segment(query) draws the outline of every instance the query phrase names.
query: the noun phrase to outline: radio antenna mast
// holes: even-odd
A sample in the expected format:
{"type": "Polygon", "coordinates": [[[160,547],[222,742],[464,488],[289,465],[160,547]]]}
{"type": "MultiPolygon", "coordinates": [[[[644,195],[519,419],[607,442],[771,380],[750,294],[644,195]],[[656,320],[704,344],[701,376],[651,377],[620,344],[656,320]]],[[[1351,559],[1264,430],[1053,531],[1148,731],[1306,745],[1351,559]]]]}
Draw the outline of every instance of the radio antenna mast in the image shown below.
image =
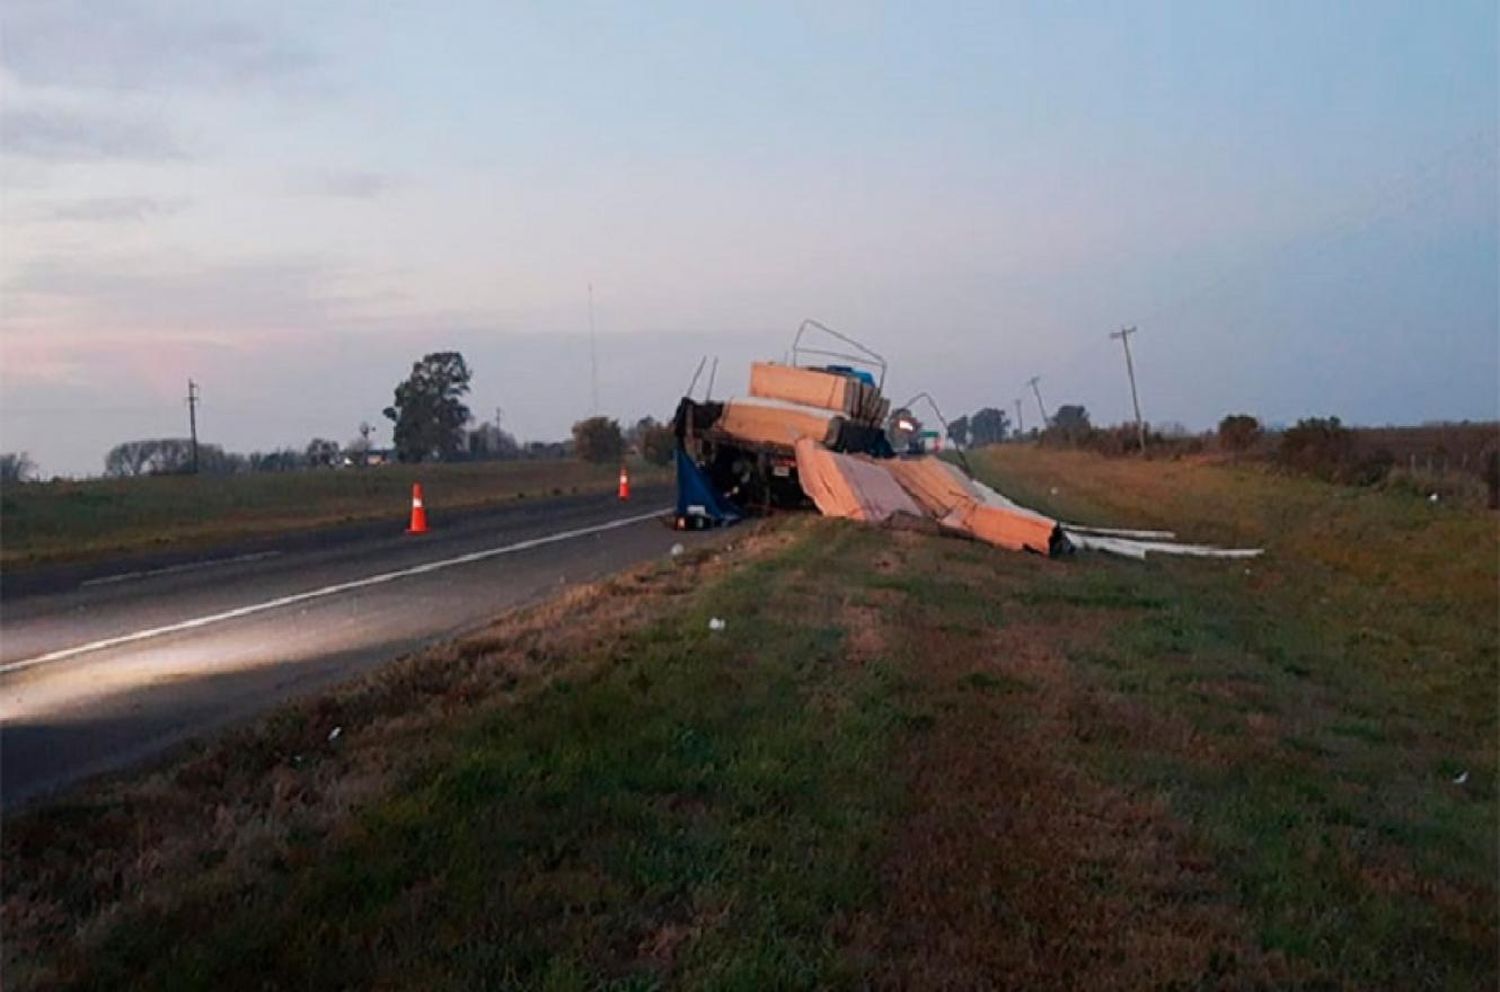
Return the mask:
{"type": "Polygon", "coordinates": [[[588,288],[588,310],[590,345],[591,373],[591,415],[596,417],[599,413],[598,369],[597,362],[597,346],[594,317],[593,284],[589,281],[588,288]]]}

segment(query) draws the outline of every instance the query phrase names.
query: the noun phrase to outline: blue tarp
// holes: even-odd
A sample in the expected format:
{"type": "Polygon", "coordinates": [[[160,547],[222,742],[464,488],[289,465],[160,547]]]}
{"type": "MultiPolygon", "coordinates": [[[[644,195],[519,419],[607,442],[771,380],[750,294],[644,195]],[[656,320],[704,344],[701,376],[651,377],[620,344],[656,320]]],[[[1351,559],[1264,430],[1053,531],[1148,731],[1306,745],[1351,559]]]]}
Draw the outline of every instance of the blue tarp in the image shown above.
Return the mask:
{"type": "Polygon", "coordinates": [[[676,454],[677,498],[676,511],[678,518],[699,517],[718,525],[731,524],[741,519],[743,514],[733,503],[716,492],[710,480],[682,448],[677,448],[676,454]]]}

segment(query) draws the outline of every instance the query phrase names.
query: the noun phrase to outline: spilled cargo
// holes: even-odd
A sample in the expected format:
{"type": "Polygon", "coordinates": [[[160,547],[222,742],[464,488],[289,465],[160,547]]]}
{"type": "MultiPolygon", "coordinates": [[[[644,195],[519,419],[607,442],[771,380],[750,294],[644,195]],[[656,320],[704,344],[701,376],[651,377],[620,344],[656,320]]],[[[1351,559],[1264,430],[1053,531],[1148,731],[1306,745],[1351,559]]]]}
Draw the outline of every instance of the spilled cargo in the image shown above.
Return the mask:
{"type": "Polygon", "coordinates": [[[1225,549],[1173,543],[1170,532],[1119,531],[1065,524],[1010,501],[951,463],[923,452],[922,437],[942,436],[923,429],[909,408],[893,408],[883,393],[887,362],[866,346],[811,319],[800,326],[790,351],[792,363],[752,363],[748,397],[721,400],[682,398],[676,416],[678,486],[677,527],[694,528],[731,523],[746,514],[811,505],[824,515],[878,524],[904,517],[931,521],[941,529],[1010,550],[1057,556],[1082,548],[1138,557],[1153,553],[1240,558],[1260,554],[1259,549],[1225,549]]]}

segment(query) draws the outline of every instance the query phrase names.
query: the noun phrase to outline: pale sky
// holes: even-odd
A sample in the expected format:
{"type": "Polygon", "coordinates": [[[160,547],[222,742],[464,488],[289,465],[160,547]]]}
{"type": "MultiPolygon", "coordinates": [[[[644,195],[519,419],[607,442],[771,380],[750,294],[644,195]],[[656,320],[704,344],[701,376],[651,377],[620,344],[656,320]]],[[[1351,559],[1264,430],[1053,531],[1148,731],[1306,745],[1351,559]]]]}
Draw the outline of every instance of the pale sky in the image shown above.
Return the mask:
{"type": "Polygon", "coordinates": [[[390,433],[379,412],[414,359],[429,351],[460,349],[474,370],[472,409],[527,439],[556,439],[589,410],[587,284],[595,284],[602,411],[625,420],[670,413],[702,354],[721,356],[718,394],[743,390],[749,358],[781,358],[799,321],[810,316],[863,339],[890,359],[893,398],[931,390],[950,415],[1013,402],[1036,374],[1048,405],[1085,403],[1098,423],[1126,419],[1131,401],[1114,329],[1131,323],[1145,416],[1204,428],[1234,410],[1281,422],[1319,413],[1365,423],[1496,417],[1500,384],[1500,197],[1497,193],[1497,15],[1494,0],[1413,2],[907,4],[247,3],[8,0],[0,8],[0,448],[29,451],[45,474],[97,473],[115,441],[186,434],[185,380],[201,384],[200,438],[240,451],[353,437],[362,418],[390,433]]]}

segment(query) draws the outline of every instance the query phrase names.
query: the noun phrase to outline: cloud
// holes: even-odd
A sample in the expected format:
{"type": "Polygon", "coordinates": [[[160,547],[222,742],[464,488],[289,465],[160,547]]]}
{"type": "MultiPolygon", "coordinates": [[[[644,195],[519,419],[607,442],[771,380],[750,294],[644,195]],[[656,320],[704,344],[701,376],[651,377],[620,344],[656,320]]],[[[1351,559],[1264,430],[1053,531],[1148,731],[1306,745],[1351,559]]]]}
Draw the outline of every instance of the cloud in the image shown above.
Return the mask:
{"type": "Polygon", "coordinates": [[[325,328],[345,300],[332,288],[339,275],[318,259],[287,258],[203,264],[164,259],[152,263],[130,258],[88,258],[53,256],[37,258],[16,268],[3,287],[12,304],[7,309],[7,321],[14,330],[46,329],[105,327],[115,331],[221,336],[263,331],[325,328]]]}
{"type": "Polygon", "coordinates": [[[301,177],[293,180],[288,187],[294,194],[365,200],[377,198],[391,188],[393,181],[389,176],[367,171],[332,171],[301,177]]]}
{"type": "Polygon", "coordinates": [[[81,162],[119,160],[149,161],[182,158],[184,154],[164,123],[155,119],[104,111],[52,108],[8,109],[0,117],[0,147],[7,156],[51,162],[81,162]]]}
{"type": "Polygon", "coordinates": [[[105,223],[124,222],[143,222],[154,217],[166,216],[178,212],[186,206],[187,200],[171,200],[142,196],[121,196],[117,197],[92,197],[47,205],[37,212],[42,219],[65,222],[105,223]]]}
{"type": "Polygon", "coordinates": [[[23,85],[110,89],[157,89],[178,86],[236,86],[286,78],[300,73],[315,63],[313,55],[266,26],[219,15],[205,15],[200,7],[129,0],[8,0],[4,7],[0,61],[23,85]]]}

